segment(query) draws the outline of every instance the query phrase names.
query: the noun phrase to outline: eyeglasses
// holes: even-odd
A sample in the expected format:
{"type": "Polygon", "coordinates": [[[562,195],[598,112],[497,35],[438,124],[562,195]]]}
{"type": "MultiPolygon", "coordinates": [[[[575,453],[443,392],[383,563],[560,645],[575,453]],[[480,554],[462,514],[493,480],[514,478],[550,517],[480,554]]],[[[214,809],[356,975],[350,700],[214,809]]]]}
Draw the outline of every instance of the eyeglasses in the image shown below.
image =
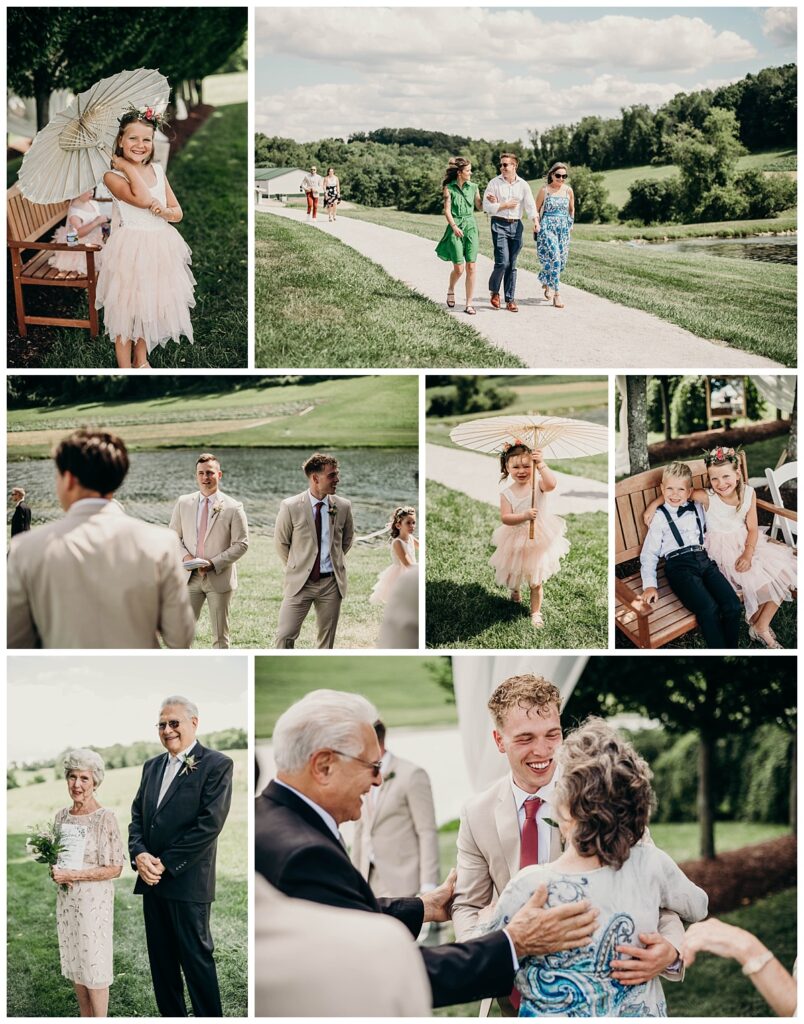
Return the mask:
{"type": "Polygon", "coordinates": [[[161,722],[157,723],[157,729],[161,732],[169,727],[173,730],[177,729],[182,722],[179,720],[167,720],[169,721],[161,722]]]}
{"type": "Polygon", "coordinates": [[[355,760],[367,767],[372,768],[372,777],[377,778],[380,776],[382,768],[382,761],[370,762],[358,757],[341,752],[333,749],[332,752],[340,756],[355,760]]]}
{"type": "Polygon", "coordinates": [[[562,174],[561,174],[556,173],[552,176],[557,179],[566,179],[568,175],[566,173],[562,174]]]}
{"type": "Polygon", "coordinates": [[[500,166],[503,167],[508,167],[512,165],[508,162],[501,162],[500,166]]]}

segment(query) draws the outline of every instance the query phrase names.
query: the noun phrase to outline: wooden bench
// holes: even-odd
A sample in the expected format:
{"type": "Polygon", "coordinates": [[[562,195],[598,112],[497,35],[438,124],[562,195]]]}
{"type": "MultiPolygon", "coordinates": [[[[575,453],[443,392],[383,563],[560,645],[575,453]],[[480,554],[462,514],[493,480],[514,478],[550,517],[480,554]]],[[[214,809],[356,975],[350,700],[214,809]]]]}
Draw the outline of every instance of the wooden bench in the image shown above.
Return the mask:
{"type": "Polygon", "coordinates": [[[92,338],[99,334],[98,312],[95,307],[97,272],[94,255],[99,251],[97,246],[79,244],[74,246],[42,239],[50,235],[65,218],[69,205],[68,201],[52,204],[35,204],[26,199],[15,184],[7,191],[7,238],[11,257],[18,332],[21,337],[27,337],[27,325],[36,325],[89,328],[92,338]],[[44,286],[76,288],[86,290],[88,294],[89,319],[74,319],[26,315],[23,290],[24,286],[44,286]],[[86,254],[87,270],[85,275],[58,278],[59,271],[48,264],[49,255],[55,251],[82,252],[86,254]],[[22,255],[32,250],[35,254],[27,258],[22,255]]]}
{"type": "MultiPolygon", "coordinates": [[[[661,559],[657,575],[658,601],[648,606],[641,598],[643,588],[639,570],[625,578],[615,577],[615,625],[637,648],[650,649],[659,648],[697,627],[697,619],[670,589],[661,559]]],[[[647,531],[642,518],[645,508],[661,493],[662,467],[619,481],[615,488],[615,567],[639,557],[647,531]]],[[[706,487],[704,459],[684,460],[690,466],[694,487],[706,487]]],[[[757,507],[792,520],[797,520],[797,513],[776,506],[758,498],[757,507]]],[[[747,464],[744,451],[740,456],[743,475],[747,480],[747,464]]]]}

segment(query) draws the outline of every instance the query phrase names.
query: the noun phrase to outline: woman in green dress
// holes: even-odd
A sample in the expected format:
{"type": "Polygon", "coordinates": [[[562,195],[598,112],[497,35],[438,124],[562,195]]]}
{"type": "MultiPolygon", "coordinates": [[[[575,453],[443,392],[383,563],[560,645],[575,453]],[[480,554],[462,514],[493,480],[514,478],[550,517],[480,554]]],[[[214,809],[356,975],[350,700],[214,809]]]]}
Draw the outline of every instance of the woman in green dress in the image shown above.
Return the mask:
{"type": "Polygon", "coordinates": [[[440,259],[453,263],[453,268],[450,274],[446,303],[449,308],[455,308],[455,286],[462,275],[466,272],[465,286],[466,294],[465,313],[475,315],[476,311],[472,303],[479,238],[477,225],[474,215],[474,209],[481,209],[481,198],[478,186],[471,181],[472,165],[466,158],[457,157],[450,160],[443,182],[444,215],[447,221],[447,227],[435,250],[440,259]]]}

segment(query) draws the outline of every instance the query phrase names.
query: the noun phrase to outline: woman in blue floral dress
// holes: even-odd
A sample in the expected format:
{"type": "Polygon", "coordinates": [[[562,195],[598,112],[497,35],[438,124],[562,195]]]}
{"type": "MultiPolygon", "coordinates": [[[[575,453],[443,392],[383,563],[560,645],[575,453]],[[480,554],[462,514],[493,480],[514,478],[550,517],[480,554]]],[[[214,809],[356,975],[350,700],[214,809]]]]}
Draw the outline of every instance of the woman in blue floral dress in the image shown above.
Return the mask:
{"type": "Polygon", "coordinates": [[[551,802],[566,849],[553,863],[525,867],[506,885],[490,918],[480,926],[486,932],[503,928],[541,885],[546,886],[548,908],[586,900],[599,911],[596,932],[583,947],[521,959],[515,983],[521,997],[519,1017],[667,1017],[666,1004],[659,978],[630,985],[618,980],[621,961],[629,959],[650,935],[659,931],[660,919],[673,912],[687,922],[704,920],[709,905],[706,893],[690,881],[668,855],[654,846],[646,829],[653,798],[650,769],[634,748],[602,720],[592,718],[566,738],[558,754],[555,786],[551,802]]]}
{"type": "Polygon", "coordinates": [[[555,163],[547,173],[547,184],[541,188],[537,196],[536,204],[540,220],[540,229],[536,237],[537,254],[541,264],[539,276],[547,300],[552,299],[555,308],[565,308],[560,296],[560,275],[566,266],[569,252],[570,234],[574,222],[575,206],[574,191],[566,183],[568,172],[565,163],[555,163]]]}

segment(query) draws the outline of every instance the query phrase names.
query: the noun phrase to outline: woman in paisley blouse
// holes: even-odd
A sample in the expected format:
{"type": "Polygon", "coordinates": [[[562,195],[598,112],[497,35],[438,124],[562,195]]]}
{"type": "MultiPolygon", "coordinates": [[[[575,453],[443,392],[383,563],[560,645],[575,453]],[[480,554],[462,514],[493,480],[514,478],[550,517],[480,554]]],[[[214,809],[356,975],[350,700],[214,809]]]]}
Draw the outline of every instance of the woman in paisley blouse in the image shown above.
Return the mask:
{"type": "Polygon", "coordinates": [[[686,921],[703,920],[709,903],[705,892],[691,882],[668,855],[653,845],[646,832],[653,797],[648,766],[635,750],[601,719],[591,719],[565,739],[558,755],[553,806],[565,846],[563,854],[552,863],[524,868],[506,885],[491,919],[484,923],[484,931],[503,927],[541,884],[547,887],[547,907],[586,899],[599,910],[598,927],[588,946],[522,960],[515,984],[522,996],[519,1016],[667,1016],[660,980],[627,985],[612,976],[612,961],[625,959],[618,947],[643,945],[639,938],[658,931],[660,911],[673,911],[686,921]]]}
{"type": "Polygon", "coordinates": [[[81,1017],[107,1016],[110,986],[113,980],[113,929],[114,879],[121,874],[126,856],[114,812],[100,805],[95,794],[104,777],[104,761],[94,750],[76,748],[65,755],[63,765],[71,806],[56,813],[55,824],[64,848],[59,858],[59,864],[51,869],[52,878],[59,886],[56,908],[56,917],[62,975],[73,983],[81,1017]]]}

